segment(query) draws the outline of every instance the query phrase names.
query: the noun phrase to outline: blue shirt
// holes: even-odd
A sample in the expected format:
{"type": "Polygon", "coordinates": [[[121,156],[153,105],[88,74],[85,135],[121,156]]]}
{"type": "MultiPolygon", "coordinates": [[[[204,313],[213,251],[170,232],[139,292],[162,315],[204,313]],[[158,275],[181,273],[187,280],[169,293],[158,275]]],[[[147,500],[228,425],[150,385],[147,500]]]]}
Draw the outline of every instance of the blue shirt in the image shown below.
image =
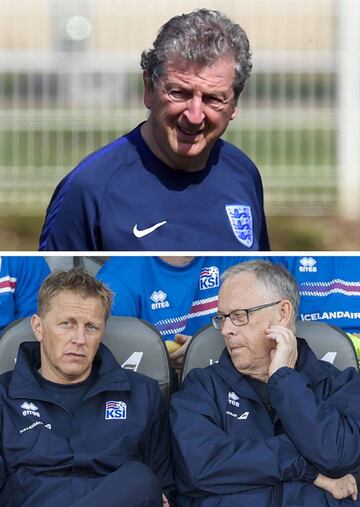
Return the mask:
{"type": "Polygon", "coordinates": [[[269,244],[263,208],[263,194],[261,178],[255,165],[244,153],[231,144],[219,139],[214,146],[204,169],[196,172],[177,171],[170,168],[154,155],[143,140],[139,127],[87,157],[59,183],[49,204],[40,240],[40,250],[87,251],[200,251],[269,250],[269,244]]]}
{"type": "Polygon", "coordinates": [[[98,272],[97,277],[109,286],[115,294],[114,302],[112,311],[113,315],[134,316],[150,322],[158,329],[165,340],[172,340],[177,332],[192,335],[203,326],[210,323],[211,316],[217,311],[220,276],[227,268],[247,258],[235,257],[208,257],[200,256],[193,259],[188,265],[180,267],[170,265],[158,257],[111,257],[98,272]]]}
{"type": "Polygon", "coordinates": [[[286,257],[272,257],[273,262],[282,263],[296,279],[301,297],[299,311],[299,319],[307,321],[323,321],[341,328],[347,333],[360,333],[360,256],[288,256],[286,257]]]}
{"type": "Polygon", "coordinates": [[[39,288],[43,280],[51,272],[45,260],[41,257],[19,256],[2,256],[0,259],[0,332],[9,324],[13,321],[20,318],[30,316],[36,312],[37,308],[37,296],[39,288]]]}

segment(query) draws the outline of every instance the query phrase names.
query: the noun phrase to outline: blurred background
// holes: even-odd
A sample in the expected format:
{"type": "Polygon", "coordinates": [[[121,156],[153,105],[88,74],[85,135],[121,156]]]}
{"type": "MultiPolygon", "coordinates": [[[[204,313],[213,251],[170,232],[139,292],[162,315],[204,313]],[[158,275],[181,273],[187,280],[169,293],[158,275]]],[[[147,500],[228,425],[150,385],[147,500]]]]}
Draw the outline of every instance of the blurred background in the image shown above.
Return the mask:
{"type": "Polygon", "coordinates": [[[231,123],[225,137],[245,151],[256,163],[262,173],[272,246],[276,250],[360,250],[360,0],[170,0],[6,0],[0,0],[0,250],[37,250],[37,242],[46,206],[58,181],[87,154],[126,132],[146,117],[142,99],[142,81],[139,63],[141,51],[150,47],[159,27],[171,16],[204,6],[220,10],[244,27],[249,37],[253,53],[253,74],[240,101],[240,109],[237,119],[231,123]]]}

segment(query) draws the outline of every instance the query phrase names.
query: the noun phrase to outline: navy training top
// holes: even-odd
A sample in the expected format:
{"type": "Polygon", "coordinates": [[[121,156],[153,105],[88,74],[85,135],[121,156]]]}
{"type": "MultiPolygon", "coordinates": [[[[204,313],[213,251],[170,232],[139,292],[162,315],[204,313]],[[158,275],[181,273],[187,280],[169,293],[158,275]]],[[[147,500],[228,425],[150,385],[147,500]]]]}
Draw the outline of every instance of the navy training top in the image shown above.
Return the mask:
{"type": "Polygon", "coordinates": [[[263,206],[263,192],[261,178],[255,165],[243,152],[231,144],[219,139],[214,146],[204,169],[196,172],[177,171],[170,168],[154,155],[141,136],[139,124],[134,130],[88,156],[59,183],[49,204],[40,240],[40,250],[79,251],[169,251],[270,250],[263,206]]]}

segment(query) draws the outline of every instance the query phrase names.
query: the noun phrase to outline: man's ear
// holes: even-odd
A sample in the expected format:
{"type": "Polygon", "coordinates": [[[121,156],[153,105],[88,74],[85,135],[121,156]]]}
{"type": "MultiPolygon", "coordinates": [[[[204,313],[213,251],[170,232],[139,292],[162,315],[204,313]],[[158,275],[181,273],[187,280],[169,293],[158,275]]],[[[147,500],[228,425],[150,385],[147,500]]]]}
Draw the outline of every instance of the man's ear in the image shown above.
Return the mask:
{"type": "Polygon", "coordinates": [[[293,309],[291,304],[289,300],[284,299],[278,304],[279,324],[285,327],[288,327],[290,321],[291,321],[293,309]]]}
{"type": "Polygon", "coordinates": [[[147,109],[151,110],[152,105],[153,91],[153,85],[150,77],[148,73],[149,72],[144,71],[143,73],[144,93],[144,103],[147,109]]]}
{"type": "Polygon", "coordinates": [[[31,324],[33,332],[38,342],[41,342],[42,340],[43,334],[42,323],[42,319],[36,314],[34,314],[31,319],[31,324]]]}
{"type": "Polygon", "coordinates": [[[230,120],[234,120],[236,118],[238,111],[238,107],[239,106],[235,105],[231,114],[230,120]]]}

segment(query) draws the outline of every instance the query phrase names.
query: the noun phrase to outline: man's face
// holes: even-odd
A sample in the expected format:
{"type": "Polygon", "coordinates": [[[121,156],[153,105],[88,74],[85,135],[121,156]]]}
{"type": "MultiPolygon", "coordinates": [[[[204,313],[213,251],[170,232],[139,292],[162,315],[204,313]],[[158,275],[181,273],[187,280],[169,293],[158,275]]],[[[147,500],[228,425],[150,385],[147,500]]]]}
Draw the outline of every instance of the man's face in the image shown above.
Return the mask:
{"type": "MultiPolygon", "coordinates": [[[[265,331],[272,325],[280,324],[279,304],[249,314],[249,322],[242,326],[236,326],[231,322],[230,318],[226,318],[221,331],[224,337],[226,346],[234,365],[242,374],[262,374],[267,372],[270,362],[270,352],[275,346],[275,342],[266,338],[265,331]]],[[[277,301],[278,297],[269,295],[268,291],[256,280],[254,273],[250,272],[242,272],[226,280],[221,287],[219,294],[218,313],[227,314],[235,310],[248,308],[277,301]]]]}
{"type": "Polygon", "coordinates": [[[164,72],[153,90],[149,81],[145,79],[145,105],[151,110],[151,114],[142,131],[145,139],[154,153],[171,168],[189,171],[196,171],[204,168],[214,142],[222,135],[229,123],[236,115],[237,110],[234,98],[233,86],[235,75],[233,58],[229,57],[217,61],[213,65],[200,67],[194,64],[180,60],[165,65],[164,72]]]}
{"type": "Polygon", "coordinates": [[[92,363],[99,346],[105,327],[105,309],[100,299],[95,297],[85,297],[80,293],[69,291],[64,291],[53,297],[51,301],[49,310],[41,317],[34,315],[32,319],[32,324],[35,335],[41,346],[41,373],[44,378],[53,382],[65,384],[80,382],[86,379],[91,371],[92,363]]]}

